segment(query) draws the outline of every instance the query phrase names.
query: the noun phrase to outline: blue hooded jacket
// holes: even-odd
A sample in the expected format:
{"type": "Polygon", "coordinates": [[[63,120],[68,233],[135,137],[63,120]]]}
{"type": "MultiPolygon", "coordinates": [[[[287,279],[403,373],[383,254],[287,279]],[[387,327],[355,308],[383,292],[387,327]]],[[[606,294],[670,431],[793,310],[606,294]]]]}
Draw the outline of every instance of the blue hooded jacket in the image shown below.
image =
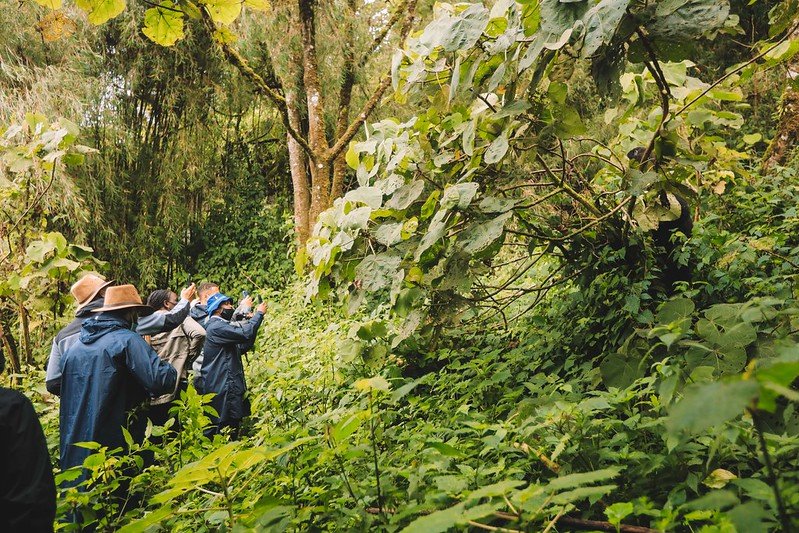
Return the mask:
{"type": "Polygon", "coordinates": [[[61,359],[62,376],[60,414],[60,440],[61,468],[66,469],[81,464],[92,451],[72,445],[81,442],[94,441],[111,448],[126,447],[121,427],[126,427],[137,442],[143,439],[146,423],[145,416],[134,417],[128,422],[128,414],[151,396],[173,392],[178,374],[169,363],[161,360],[153,349],[136,332],[129,330],[129,324],[116,313],[105,312],[84,322],[77,342],[68,349],[61,359]]]}
{"type": "Polygon", "coordinates": [[[211,403],[219,415],[219,419],[212,419],[213,423],[219,427],[238,424],[245,415],[244,397],[246,386],[242,361],[242,353],[252,347],[264,315],[257,311],[249,321],[233,324],[217,316],[210,317],[206,327],[206,334],[201,371],[195,380],[195,386],[201,394],[217,393],[211,403]]]}

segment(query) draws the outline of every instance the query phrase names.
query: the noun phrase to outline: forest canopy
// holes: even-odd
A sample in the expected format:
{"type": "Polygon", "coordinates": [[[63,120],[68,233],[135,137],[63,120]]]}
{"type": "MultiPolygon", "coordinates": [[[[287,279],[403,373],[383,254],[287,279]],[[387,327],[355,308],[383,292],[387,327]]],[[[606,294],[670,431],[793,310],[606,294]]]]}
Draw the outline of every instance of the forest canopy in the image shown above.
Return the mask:
{"type": "Polygon", "coordinates": [[[799,292],[799,174],[799,6],[795,0],[501,0],[480,2],[261,0],[26,0],[0,9],[0,287],[0,345],[9,364],[1,385],[25,391],[41,418],[59,485],[57,530],[302,531],[791,531],[799,528],[799,413],[799,292]],[[94,442],[82,469],[59,467],[59,399],[44,390],[44,371],[53,338],[75,315],[69,286],[88,272],[136,286],[141,294],[211,280],[232,297],[246,290],[269,301],[261,334],[245,364],[251,410],[239,439],[207,435],[212,397],[187,387],[164,425],[149,423],[144,441],[113,449],[94,442]]]}

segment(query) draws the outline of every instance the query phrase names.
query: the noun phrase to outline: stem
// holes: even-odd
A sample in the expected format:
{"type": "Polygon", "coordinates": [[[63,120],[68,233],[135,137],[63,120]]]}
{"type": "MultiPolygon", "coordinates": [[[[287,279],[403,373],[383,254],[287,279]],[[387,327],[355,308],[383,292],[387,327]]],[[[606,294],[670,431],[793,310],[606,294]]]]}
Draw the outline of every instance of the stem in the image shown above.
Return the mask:
{"type": "Polygon", "coordinates": [[[785,35],[771,46],[762,52],[721,77],[700,93],[700,94],[671,115],[670,120],[681,114],[721,83],[728,78],[736,74],[763,57],[775,49],[790,37],[797,28],[799,28],[799,23],[789,30],[785,35]]]}
{"type": "Polygon", "coordinates": [[[370,389],[370,431],[372,443],[374,468],[377,492],[377,496],[378,506],[381,511],[381,515],[385,518],[382,512],[383,506],[384,508],[380,484],[380,474],[377,450],[377,444],[375,436],[374,406],[374,392],[370,389]]]}
{"type": "Polygon", "coordinates": [[[769,453],[762,426],[762,422],[755,409],[749,408],[749,412],[752,418],[758,437],[767,471],[768,479],[774,493],[779,516],[783,531],[788,532],[792,531],[791,523],[786,510],[778,484],[778,477],[776,471],[769,453]]]}
{"type": "Polygon", "coordinates": [[[233,528],[234,520],[233,503],[230,497],[228,482],[226,478],[221,472],[217,465],[216,470],[220,477],[220,481],[223,487],[225,504],[229,516],[230,526],[231,530],[233,528]]]}

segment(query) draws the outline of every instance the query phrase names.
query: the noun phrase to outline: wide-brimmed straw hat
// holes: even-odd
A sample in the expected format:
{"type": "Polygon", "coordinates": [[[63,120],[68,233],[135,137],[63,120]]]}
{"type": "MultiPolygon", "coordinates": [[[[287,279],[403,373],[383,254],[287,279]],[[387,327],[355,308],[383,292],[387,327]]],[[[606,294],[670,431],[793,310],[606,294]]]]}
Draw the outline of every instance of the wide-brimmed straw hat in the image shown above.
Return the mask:
{"type": "Polygon", "coordinates": [[[93,301],[99,292],[103,289],[113,284],[113,280],[107,281],[93,274],[88,274],[76,282],[71,286],[70,291],[78,304],[78,311],[93,301]]]}
{"type": "Polygon", "coordinates": [[[114,311],[128,309],[134,309],[138,311],[141,316],[149,315],[155,312],[155,309],[143,303],[139,294],[134,285],[125,285],[113,286],[106,289],[103,307],[97,309],[92,312],[114,311]]]}

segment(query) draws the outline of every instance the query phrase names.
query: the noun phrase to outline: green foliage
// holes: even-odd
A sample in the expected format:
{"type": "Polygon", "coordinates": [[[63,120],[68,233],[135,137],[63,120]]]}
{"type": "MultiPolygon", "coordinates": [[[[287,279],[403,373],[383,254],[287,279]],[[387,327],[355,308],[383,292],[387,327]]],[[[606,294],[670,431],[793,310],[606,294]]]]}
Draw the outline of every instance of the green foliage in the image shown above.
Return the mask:
{"type": "MultiPolygon", "coordinates": [[[[390,304],[389,315],[399,320],[390,340],[395,347],[415,331],[433,341],[440,324],[471,319],[476,301],[504,315],[518,295],[545,291],[576,276],[585,292],[572,298],[592,298],[595,289],[618,299],[622,288],[588,287],[595,276],[616,276],[621,286],[628,277],[634,289],[623,304],[605,306],[623,315],[617,336],[625,339],[638,315],[669,290],[645,274],[659,265],[645,233],[679,217],[676,199],[668,209],[661,198],[674,193],[692,196],[708,182],[715,184],[746,173],[740,162],[749,156],[726,146],[720,130],[742,126],[742,114],[730,107],[744,98],[735,76],[714,85],[693,76],[692,61],[650,63],[615,73],[622,97],[607,101],[603,116],[616,133],[607,143],[582,138],[586,120],[573,105],[567,86],[580,58],[600,63],[615,54],[618,68],[625,67],[621,45],[650,46],[688,30],[697,39],[727,22],[728,5],[708,2],[665,2],[646,7],[606,0],[589,8],[581,3],[542,2],[542,22],[534,33],[521,31],[527,18],[520,4],[499,1],[490,10],[479,4],[437,4],[433,21],[395,54],[392,73],[397,100],[428,102],[428,110],[405,121],[386,119],[369,127],[366,140],[352,143],[346,157],[360,184],[321,216],[306,253],[312,274],[307,295],[326,297],[331,291],[353,309],[365,302],[390,304]],[[497,257],[521,261],[524,248],[530,255],[516,273],[494,287],[487,280],[502,277],[497,257]],[[553,269],[538,289],[518,283],[533,267],[543,265],[553,269]],[[642,145],[657,163],[630,161],[619,155],[642,145]],[[635,28],[646,19],[649,35],[635,28]],[[620,271],[607,272],[608,260],[620,271]],[[402,320],[414,309],[413,320],[402,320]]],[[[603,339],[589,353],[595,356],[620,343],[603,339]]],[[[632,365],[624,373],[635,376],[632,365]]]]}
{"type": "Polygon", "coordinates": [[[43,115],[27,114],[24,122],[7,126],[0,138],[0,210],[4,219],[0,244],[0,326],[6,336],[4,346],[11,361],[12,370],[19,372],[23,363],[34,364],[40,351],[35,349],[52,330],[53,317],[60,317],[71,302],[65,289],[85,271],[92,271],[103,266],[103,262],[93,258],[93,248],[70,243],[61,232],[48,230],[53,219],[69,214],[68,198],[75,188],[67,176],[94,150],[76,143],[79,133],[78,126],[63,118],[51,122],[43,115]],[[15,343],[12,331],[17,324],[20,333],[15,343]]]}
{"type": "MultiPolygon", "coordinates": [[[[145,206],[173,205],[170,217],[136,214],[125,227],[142,227],[135,243],[166,235],[175,240],[147,258],[171,255],[172,280],[184,269],[222,283],[226,290],[279,289],[247,366],[252,415],[239,441],[202,438],[209,408],[191,387],[173,411],[180,422],[150,428],[149,440],[112,451],[93,444],[86,491],[62,490],[60,518],[79,507],[85,522],[103,530],[438,531],[500,528],[537,531],[568,527],[557,520],[606,520],[609,526],[637,525],[665,531],[771,531],[796,529],[799,489],[795,460],[799,447],[796,266],[799,262],[796,173],[790,168],[759,176],[752,148],[769,136],[751,123],[752,76],[791,55],[793,45],[776,45],[796,10],[775,9],[776,39],[757,44],[772,53],[722,80],[710,82],[713,69],[737,68],[728,62],[707,65],[691,49],[704,35],[714,47],[738,24],[726,3],[701,0],[546,2],[436,5],[432,21],[397,52],[392,70],[396,101],[421,109],[406,121],[388,118],[368,127],[366,138],[349,146],[346,158],[359,184],[322,215],[306,255],[312,273],[306,287],[289,283],[289,225],[278,187],[252,185],[278,151],[257,150],[249,140],[283,133],[259,121],[228,119],[209,129],[218,142],[187,142],[156,120],[145,98],[127,100],[140,127],[130,129],[138,184],[176,183],[174,190],[210,197],[193,211],[174,208],[179,194],[147,196],[145,206]],[[670,260],[692,268],[692,282],[665,286],[662,255],[647,232],[679,215],[660,198],[671,193],[685,195],[698,215],[691,238],[675,235],[670,260]],[[164,161],[151,156],[167,145],[171,154],[221,152],[220,159],[184,158],[164,161]],[[302,295],[335,294],[347,303],[346,310],[315,298],[306,304],[302,295]],[[623,157],[633,147],[643,147],[656,164],[623,157]],[[153,168],[158,176],[181,176],[176,182],[145,181],[153,168]],[[186,229],[191,228],[197,250],[185,250],[186,229]],[[585,88],[588,71],[605,96],[585,88]],[[137,503],[123,509],[120,491],[137,503]],[[140,146],[138,132],[156,131],[140,146]]],[[[25,243],[32,281],[51,274],[66,277],[83,250],[50,231],[25,243]]],[[[186,115],[173,114],[179,97],[156,76],[137,85],[147,95],[152,85],[167,95],[163,120],[181,131],[209,113],[203,98],[192,98],[186,115]]],[[[53,452],[57,433],[53,401],[36,389],[33,373],[21,383],[37,401],[53,452]]],[[[218,21],[238,18],[242,3],[204,2],[218,21]]],[[[253,114],[245,94],[225,108],[238,118],[253,114]]],[[[214,66],[190,54],[198,71],[214,66]]],[[[59,473],[64,482],[77,472],[59,473]]]]}
{"type": "Polygon", "coordinates": [[[196,238],[190,253],[198,259],[192,264],[186,265],[195,281],[208,280],[219,283],[223,290],[235,295],[244,290],[254,293],[258,288],[265,291],[282,290],[293,276],[294,267],[290,256],[293,240],[293,228],[290,209],[282,203],[268,204],[250,190],[232,193],[226,202],[221,202],[210,213],[203,226],[195,231],[196,238]]]}

